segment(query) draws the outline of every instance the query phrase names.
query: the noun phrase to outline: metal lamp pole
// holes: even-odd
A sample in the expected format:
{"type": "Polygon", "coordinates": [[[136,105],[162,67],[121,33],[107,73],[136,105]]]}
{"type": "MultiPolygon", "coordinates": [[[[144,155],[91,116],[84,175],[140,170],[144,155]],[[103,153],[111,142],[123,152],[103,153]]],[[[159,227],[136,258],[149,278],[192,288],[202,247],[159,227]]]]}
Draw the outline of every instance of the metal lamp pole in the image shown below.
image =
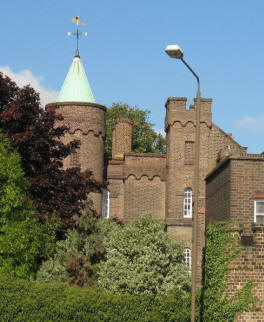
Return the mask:
{"type": "Polygon", "coordinates": [[[198,209],[199,182],[199,172],[200,150],[200,120],[201,100],[200,85],[200,81],[198,76],[186,62],[183,58],[183,52],[181,48],[177,45],[168,45],[165,50],[168,55],[172,58],[180,59],[184,64],[191,72],[195,77],[197,81],[196,109],[196,119],[195,142],[195,157],[194,180],[194,212],[192,230],[192,293],[191,316],[191,322],[195,322],[196,287],[197,265],[197,231],[198,209]]]}

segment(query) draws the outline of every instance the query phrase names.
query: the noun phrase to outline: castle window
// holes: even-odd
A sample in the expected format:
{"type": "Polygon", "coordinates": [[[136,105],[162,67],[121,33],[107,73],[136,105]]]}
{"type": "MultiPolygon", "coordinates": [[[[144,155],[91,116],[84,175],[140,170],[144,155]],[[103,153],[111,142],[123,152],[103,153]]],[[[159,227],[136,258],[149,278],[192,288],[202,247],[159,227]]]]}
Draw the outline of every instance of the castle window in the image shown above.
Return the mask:
{"type": "Polygon", "coordinates": [[[190,273],[191,269],[191,249],[189,248],[184,248],[184,261],[187,267],[188,267],[188,270],[190,273]]]}
{"type": "Polygon", "coordinates": [[[192,189],[188,188],[184,190],[184,194],[183,211],[183,217],[186,218],[191,218],[192,216],[192,189]]]}
{"type": "Polygon", "coordinates": [[[190,141],[186,141],[185,143],[184,154],[184,163],[187,164],[194,164],[194,158],[195,146],[194,142],[190,141]]]}
{"type": "Polygon", "coordinates": [[[255,223],[264,224],[264,199],[258,199],[254,201],[254,221],[255,223]]]}
{"type": "Polygon", "coordinates": [[[80,156],[79,151],[74,151],[76,152],[72,152],[70,156],[70,166],[75,167],[79,167],[80,165],[80,156]]]}
{"type": "Polygon", "coordinates": [[[105,218],[109,218],[110,212],[110,194],[109,190],[105,189],[102,189],[102,216],[105,218]]]}

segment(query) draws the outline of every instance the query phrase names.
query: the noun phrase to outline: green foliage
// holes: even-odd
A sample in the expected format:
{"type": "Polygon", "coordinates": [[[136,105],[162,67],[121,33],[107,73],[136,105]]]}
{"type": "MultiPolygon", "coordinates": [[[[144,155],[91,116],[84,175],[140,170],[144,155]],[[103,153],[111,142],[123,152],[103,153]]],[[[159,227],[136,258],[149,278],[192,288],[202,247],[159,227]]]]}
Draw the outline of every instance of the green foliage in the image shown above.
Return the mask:
{"type": "Polygon", "coordinates": [[[35,281],[29,281],[10,279],[2,277],[0,279],[0,303],[1,321],[17,321],[21,322],[36,321],[115,321],[119,322],[126,321],[141,321],[145,322],[162,321],[167,322],[171,321],[185,322],[190,321],[190,295],[178,290],[164,296],[144,295],[116,294],[98,288],[70,286],[60,283],[39,283],[35,281]]]}
{"type": "Polygon", "coordinates": [[[240,243],[238,243],[233,224],[229,222],[219,222],[209,226],[206,231],[206,240],[204,276],[203,298],[202,313],[204,321],[233,321],[237,315],[242,312],[254,309],[254,300],[252,292],[252,284],[250,280],[241,290],[240,289],[234,297],[229,294],[227,286],[229,273],[228,266],[239,254],[243,248],[240,243]]]}
{"type": "Polygon", "coordinates": [[[37,279],[43,282],[58,281],[67,282],[71,284],[75,284],[82,285],[93,282],[95,278],[95,273],[97,268],[97,264],[104,255],[104,249],[102,246],[102,242],[97,225],[98,217],[94,210],[92,208],[91,201],[88,201],[85,210],[81,216],[75,216],[75,228],[67,231],[66,240],[58,241],[56,245],[56,251],[54,257],[44,262],[43,263],[37,275],[37,279]]]}
{"type": "Polygon", "coordinates": [[[19,155],[11,150],[8,139],[1,135],[0,140],[0,275],[4,273],[20,277],[27,278],[34,275],[41,260],[51,255],[54,250],[53,247],[55,244],[55,231],[56,227],[52,218],[48,218],[41,224],[37,219],[35,214],[36,212],[32,203],[25,198],[29,185],[20,166],[20,159],[19,155]]]}
{"type": "Polygon", "coordinates": [[[159,133],[153,130],[153,124],[149,123],[148,120],[150,112],[149,110],[142,110],[137,107],[133,108],[126,104],[118,103],[113,103],[111,107],[107,109],[106,118],[107,133],[105,145],[105,149],[107,158],[111,160],[112,142],[112,130],[115,124],[115,121],[120,118],[128,118],[133,121],[132,144],[132,151],[140,153],[166,153],[166,141],[164,137],[159,133]]]}
{"type": "Polygon", "coordinates": [[[100,263],[98,283],[104,288],[117,292],[122,292],[136,294],[162,294],[177,288],[185,291],[189,291],[190,285],[189,277],[186,266],[183,262],[183,249],[181,245],[174,242],[164,230],[164,223],[152,219],[151,215],[145,214],[136,220],[122,227],[115,224],[109,220],[101,221],[101,228],[105,236],[103,242],[106,252],[106,261],[100,263]],[[108,228],[110,223],[111,229],[108,228]]]}

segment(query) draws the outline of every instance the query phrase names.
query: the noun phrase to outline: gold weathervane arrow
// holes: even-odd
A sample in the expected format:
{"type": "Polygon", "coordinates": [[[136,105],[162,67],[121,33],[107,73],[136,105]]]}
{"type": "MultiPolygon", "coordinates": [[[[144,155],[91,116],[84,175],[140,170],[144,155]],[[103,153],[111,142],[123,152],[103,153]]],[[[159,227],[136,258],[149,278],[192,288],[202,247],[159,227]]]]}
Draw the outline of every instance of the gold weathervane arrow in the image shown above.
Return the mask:
{"type": "Polygon", "coordinates": [[[77,24],[77,26],[80,24],[84,26],[86,25],[86,24],[80,21],[79,16],[74,16],[76,17],[72,18],[72,21],[77,24]]]}
{"type": "MultiPolygon", "coordinates": [[[[76,50],[75,57],[76,57],[80,58],[79,51],[79,38],[82,34],[79,30],[79,25],[86,26],[86,24],[85,23],[80,21],[79,16],[76,16],[72,18],[72,20],[75,24],[76,23],[77,28],[76,32],[68,32],[68,36],[72,36],[70,35],[76,36],[76,50]]],[[[87,32],[83,32],[84,36],[86,36],[88,35],[87,32]]]]}

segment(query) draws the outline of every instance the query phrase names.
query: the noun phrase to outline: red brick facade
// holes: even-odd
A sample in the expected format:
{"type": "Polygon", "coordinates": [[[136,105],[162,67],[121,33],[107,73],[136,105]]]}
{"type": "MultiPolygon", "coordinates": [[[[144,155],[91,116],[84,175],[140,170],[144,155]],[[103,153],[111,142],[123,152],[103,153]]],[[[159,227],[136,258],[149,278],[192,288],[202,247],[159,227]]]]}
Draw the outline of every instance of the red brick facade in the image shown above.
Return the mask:
{"type": "MultiPolygon", "coordinates": [[[[167,225],[167,231],[176,239],[183,242],[185,247],[192,248],[192,218],[184,215],[184,194],[186,189],[193,190],[194,186],[195,111],[195,104],[186,109],[186,98],[168,98],[166,105],[165,129],[167,136],[167,155],[149,154],[140,154],[131,152],[132,128],[132,121],[123,118],[117,122],[113,131],[112,159],[107,165],[107,177],[103,179],[104,167],[105,109],[102,105],[87,103],[57,103],[58,112],[63,114],[65,123],[70,129],[70,133],[64,138],[65,142],[76,138],[81,141],[81,147],[79,152],[65,160],[65,167],[79,165],[84,169],[90,168],[98,180],[107,179],[109,183],[110,199],[110,217],[117,217],[128,223],[144,212],[151,212],[154,217],[165,221],[167,225]]],[[[238,287],[246,281],[246,277],[252,276],[255,281],[260,283],[261,287],[256,289],[256,293],[263,302],[263,232],[260,227],[252,226],[254,219],[254,213],[253,204],[254,198],[264,197],[264,160],[262,156],[251,157],[245,154],[246,150],[235,141],[232,136],[225,133],[212,122],[211,106],[212,100],[203,98],[201,102],[200,171],[199,198],[198,233],[198,261],[200,269],[197,279],[201,278],[202,256],[204,241],[205,220],[207,223],[217,220],[229,219],[240,223],[243,227],[243,234],[253,235],[254,244],[247,249],[248,267],[242,262],[231,271],[229,284],[238,287]],[[228,156],[233,153],[242,155],[238,158],[228,156]],[[205,218],[205,199],[206,195],[206,214],[205,218]],[[207,187],[205,181],[207,175],[207,187]]],[[[101,194],[96,194],[93,198],[97,210],[101,213],[101,194]]]]}
{"type": "MultiPolygon", "coordinates": [[[[82,170],[91,169],[95,178],[100,181],[103,181],[104,161],[104,143],[106,131],[105,116],[106,109],[104,106],[94,103],[70,102],[65,102],[61,103],[52,103],[53,107],[55,105],[59,114],[63,115],[64,119],[62,123],[69,127],[70,131],[62,140],[67,143],[74,139],[81,140],[81,145],[75,156],[70,156],[64,160],[64,167],[66,168],[74,166],[80,166],[82,170]]],[[[101,208],[102,201],[101,194],[97,193],[91,193],[91,197],[94,203],[95,208],[100,214],[102,207],[101,208]]]]}
{"type": "Polygon", "coordinates": [[[260,312],[250,312],[244,313],[237,318],[237,321],[263,321],[264,311],[264,226],[254,222],[254,201],[264,199],[264,155],[251,155],[245,154],[227,156],[206,178],[206,223],[210,223],[222,220],[231,220],[239,225],[239,237],[242,244],[247,245],[245,249],[236,260],[232,262],[229,268],[230,271],[228,284],[231,295],[241,288],[250,278],[255,283],[254,294],[259,300],[259,304],[262,309],[260,312]]]}

